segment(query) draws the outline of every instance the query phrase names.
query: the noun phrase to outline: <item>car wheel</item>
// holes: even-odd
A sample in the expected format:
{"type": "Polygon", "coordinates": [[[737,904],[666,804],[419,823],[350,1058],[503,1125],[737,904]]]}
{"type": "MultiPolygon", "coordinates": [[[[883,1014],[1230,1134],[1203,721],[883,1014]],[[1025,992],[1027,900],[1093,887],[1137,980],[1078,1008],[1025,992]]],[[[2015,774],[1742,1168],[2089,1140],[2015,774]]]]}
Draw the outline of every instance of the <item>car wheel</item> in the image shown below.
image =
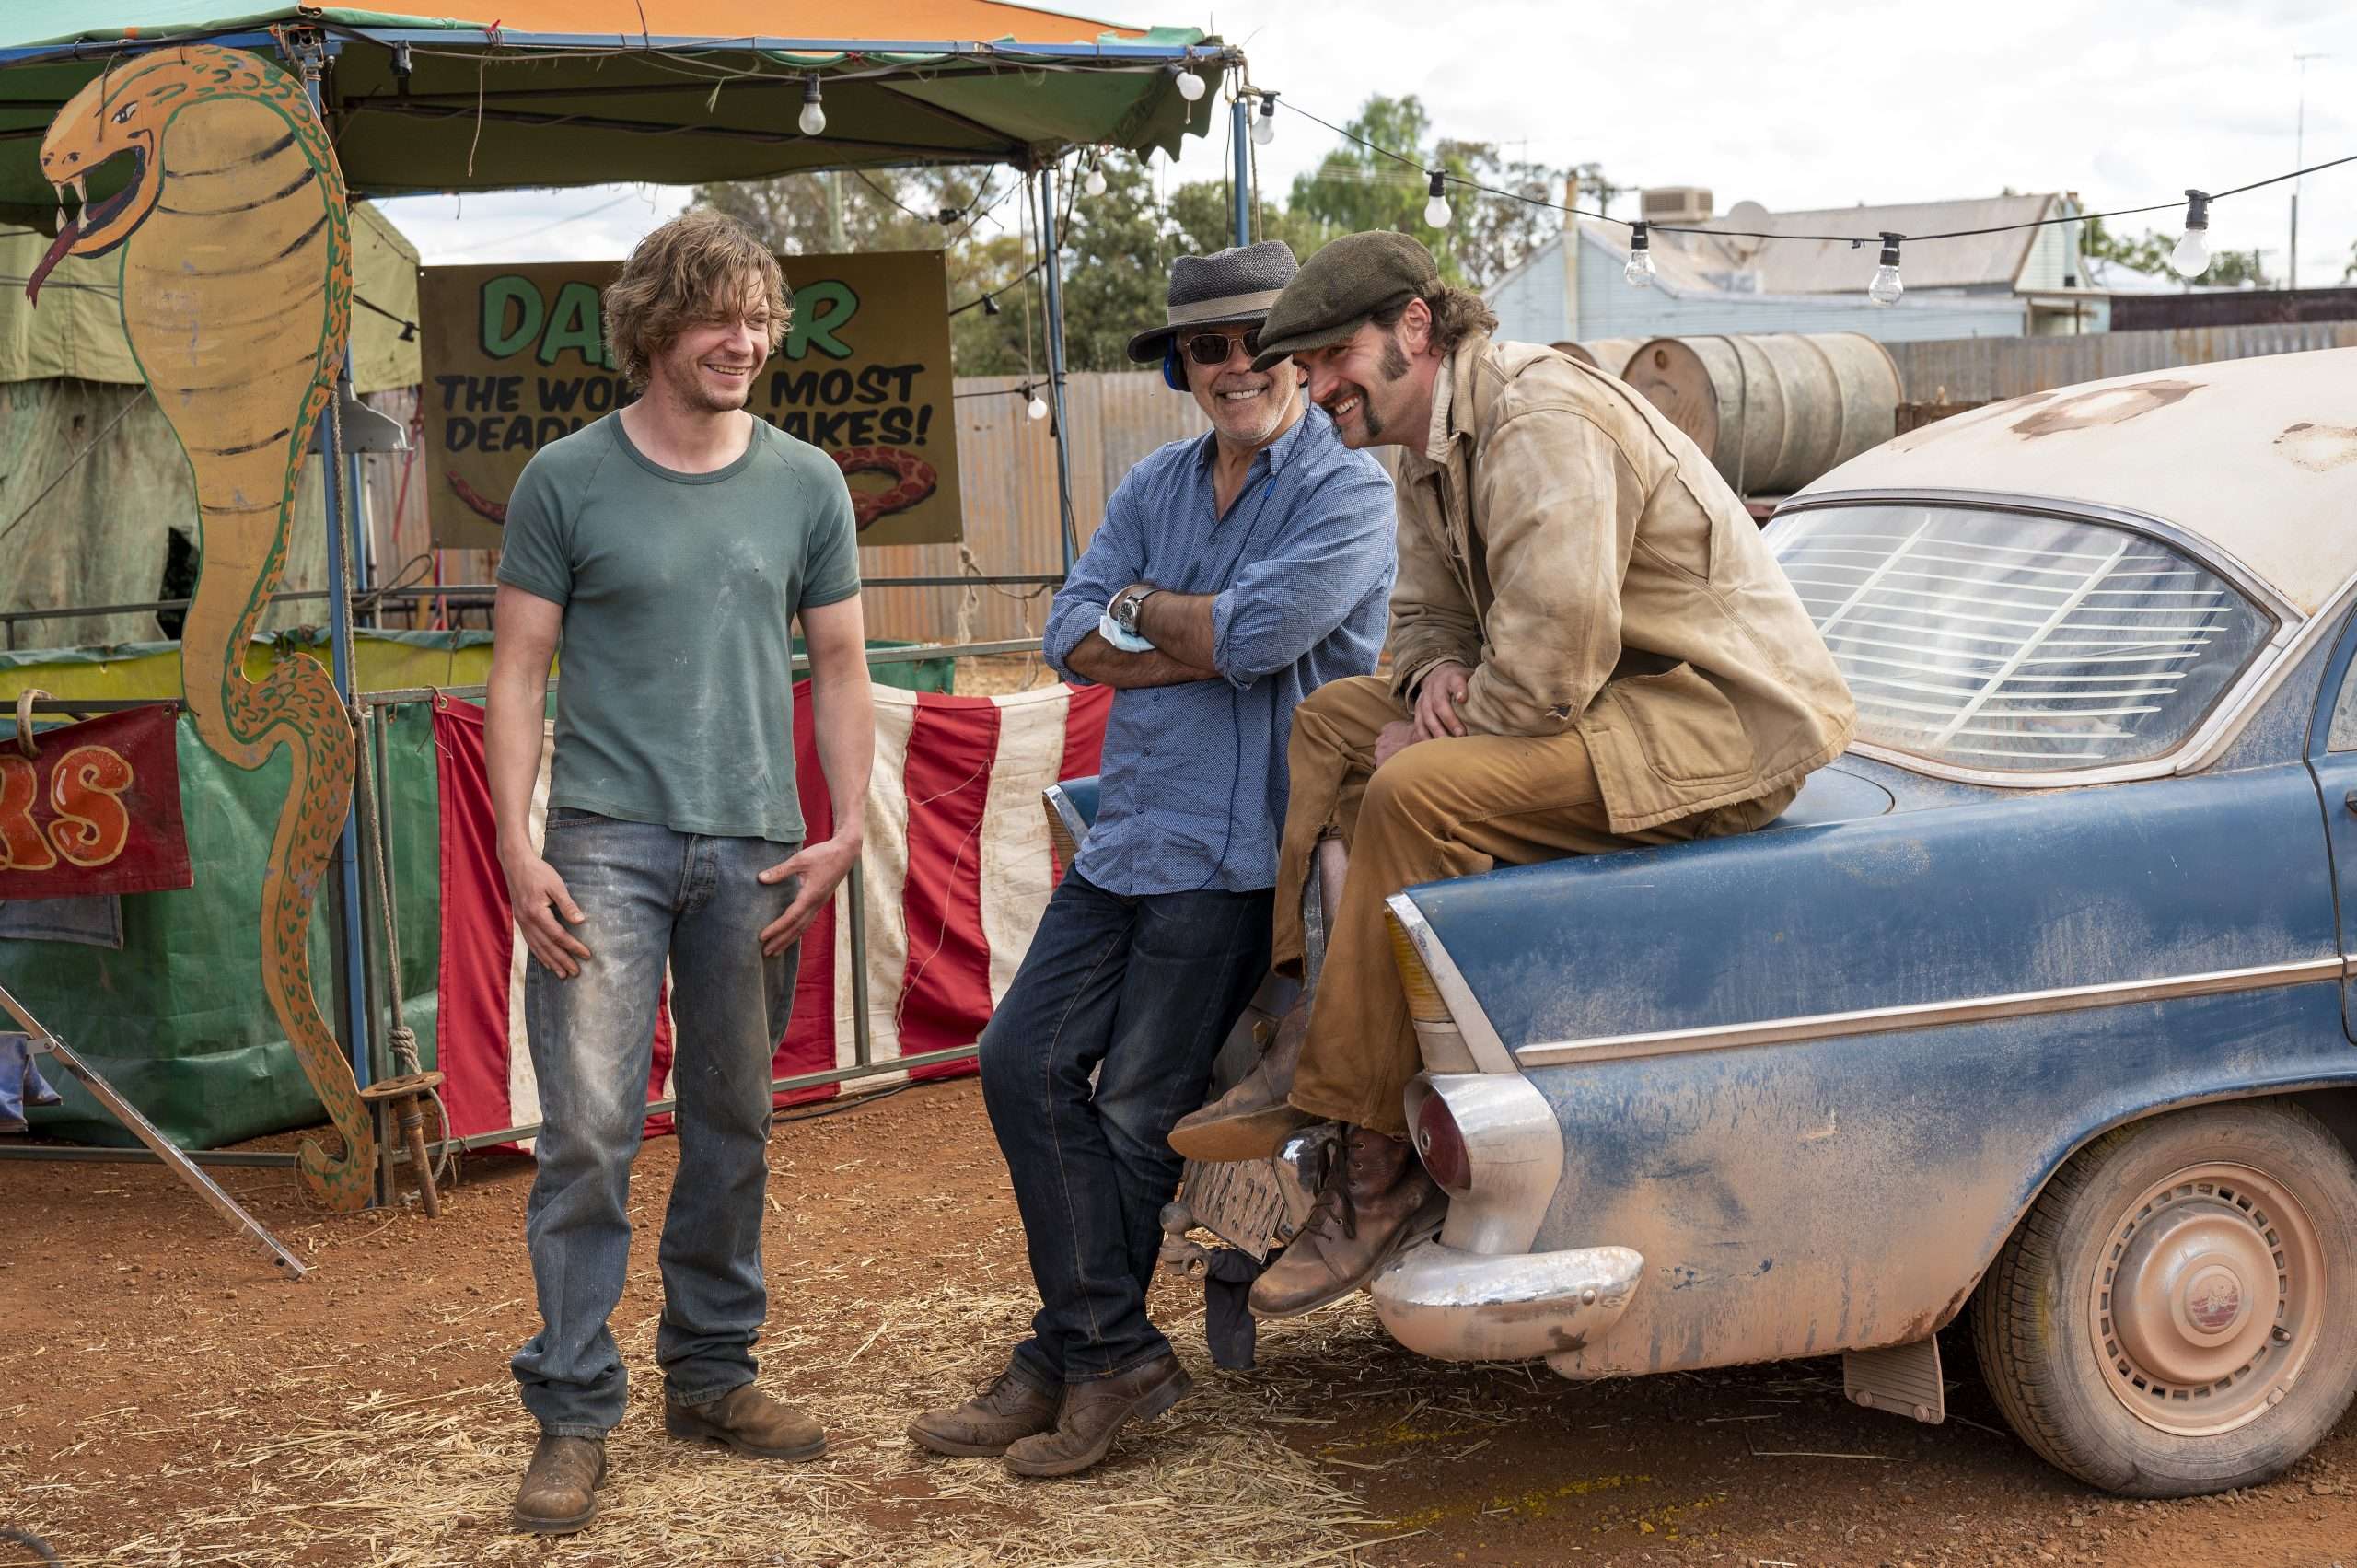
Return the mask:
{"type": "Polygon", "coordinates": [[[1985,1380],[2014,1431],[2048,1461],[2089,1483],[2134,1497],[2186,1496],[2258,1483],[2290,1467],[2331,1431],[2357,1392],[2357,1161],[2311,1114],[2287,1104],[2257,1102],[2195,1109],[2112,1130],[2062,1166],[2004,1246],[1975,1299],[1974,1342],[1985,1380]]]}

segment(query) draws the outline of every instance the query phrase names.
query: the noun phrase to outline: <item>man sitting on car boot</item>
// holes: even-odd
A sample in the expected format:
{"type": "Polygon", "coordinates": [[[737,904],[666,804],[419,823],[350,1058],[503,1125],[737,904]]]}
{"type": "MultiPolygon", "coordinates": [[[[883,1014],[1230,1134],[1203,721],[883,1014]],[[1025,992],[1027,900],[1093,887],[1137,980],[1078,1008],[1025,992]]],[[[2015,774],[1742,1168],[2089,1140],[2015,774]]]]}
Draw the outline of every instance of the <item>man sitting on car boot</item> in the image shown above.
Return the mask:
{"type": "Polygon", "coordinates": [[[1295,1129],[1323,1119],[1345,1123],[1344,1147],[1308,1224],[1251,1290],[1251,1309],[1263,1318],[1298,1315],[1356,1290],[1446,1206],[1406,1144],[1402,1093],[1421,1062],[1385,927],[1387,898],[1412,885],[1550,858],[1746,831],[1773,819],[1852,737],[1855,709],[1828,649],[1744,506],[1692,442],[1630,388],[1550,348],[1494,340],[1495,318],[1477,296],[1446,285],[1423,246],[1395,231],[1338,238],[1306,263],[1274,305],[1261,334],[1260,364],[1291,354],[1347,446],[1398,445],[1399,573],[1391,603],[1390,678],[1348,678],[1319,689],[1295,712],[1274,922],[1274,962],[1298,975],[1305,956],[1299,899],[1321,838],[1345,840],[1349,863],[1307,1027],[1283,1030],[1261,1067],[1225,1097],[1178,1122],[1171,1145],[1190,1159],[1266,1157],[1295,1129]]]}

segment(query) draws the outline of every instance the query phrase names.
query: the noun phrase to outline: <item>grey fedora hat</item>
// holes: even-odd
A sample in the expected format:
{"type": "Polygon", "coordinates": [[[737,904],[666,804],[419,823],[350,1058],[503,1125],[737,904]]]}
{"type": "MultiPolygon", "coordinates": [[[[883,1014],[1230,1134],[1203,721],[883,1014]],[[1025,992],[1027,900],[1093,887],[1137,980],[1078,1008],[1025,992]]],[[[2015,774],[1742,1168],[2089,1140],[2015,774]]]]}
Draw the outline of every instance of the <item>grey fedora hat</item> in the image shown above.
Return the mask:
{"type": "Polygon", "coordinates": [[[1148,364],[1162,360],[1175,333],[1189,328],[1260,322],[1298,271],[1297,260],[1285,242],[1271,240],[1224,250],[1208,256],[1180,256],[1173,264],[1167,299],[1167,319],[1163,325],[1138,333],[1129,342],[1128,354],[1133,362],[1148,364]]]}

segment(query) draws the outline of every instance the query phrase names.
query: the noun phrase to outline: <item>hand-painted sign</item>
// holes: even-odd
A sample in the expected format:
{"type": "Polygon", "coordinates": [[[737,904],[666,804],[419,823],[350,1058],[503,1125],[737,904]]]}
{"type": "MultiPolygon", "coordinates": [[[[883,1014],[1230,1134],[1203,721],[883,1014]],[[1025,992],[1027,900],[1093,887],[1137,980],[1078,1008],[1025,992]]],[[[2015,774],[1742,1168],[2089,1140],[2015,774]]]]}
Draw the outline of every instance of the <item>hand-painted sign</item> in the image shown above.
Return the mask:
{"type": "Polygon", "coordinates": [[[31,759],[14,739],[0,741],[0,900],[141,892],[190,888],[193,881],[181,814],[173,709],[159,705],[41,731],[31,759]]]}
{"type": "MultiPolygon", "coordinates": [[[[829,453],[847,474],[862,545],[955,541],[961,534],[945,265],[940,251],[784,257],[792,309],[791,328],[757,381],[748,406],[758,416],[829,453]]],[[[433,540],[445,548],[498,547],[513,483],[534,451],[633,400],[602,332],[601,289],[620,273],[621,262],[425,268],[421,280],[423,414],[433,540]]]]}

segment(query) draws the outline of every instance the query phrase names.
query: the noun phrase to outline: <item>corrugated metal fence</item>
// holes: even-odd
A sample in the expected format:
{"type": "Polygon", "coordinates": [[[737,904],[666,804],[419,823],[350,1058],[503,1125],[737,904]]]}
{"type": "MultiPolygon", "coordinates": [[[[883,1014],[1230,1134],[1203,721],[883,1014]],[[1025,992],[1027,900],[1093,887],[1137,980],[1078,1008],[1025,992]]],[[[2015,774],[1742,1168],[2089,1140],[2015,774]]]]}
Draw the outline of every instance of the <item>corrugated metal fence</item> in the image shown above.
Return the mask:
{"type": "MultiPolygon", "coordinates": [[[[957,405],[965,543],[863,551],[862,570],[869,578],[1051,573],[1061,570],[1053,445],[1047,422],[1028,420],[1018,377],[959,377],[957,405]]],[[[2258,325],[2107,333],[2061,338],[1981,338],[1886,344],[1899,369],[1908,401],[1973,402],[2012,397],[2112,376],[2223,360],[2357,344],[2357,322],[2258,325]]],[[[1074,507],[1078,538],[1085,548],[1114,487],[1133,463],[1165,442],[1202,433],[1206,424],[1191,399],[1169,390],[1152,372],[1073,374],[1067,380],[1074,507]]],[[[958,644],[1038,637],[1051,589],[975,585],[963,587],[874,589],[866,597],[871,636],[958,644]]],[[[398,517],[392,503],[401,487],[402,458],[374,458],[368,462],[381,581],[428,548],[424,515],[424,464],[414,459],[398,517]]],[[[489,562],[481,552],[449,552],[443,564],[446,582],[482,582],[488,576],[489,562]]],[[[401,418],[410,411],[399,394],[371,399],[401,418]]]]}
{"type": "Polygon", "coordinates": [[[1910,401],[1967,402],[2004,399],[2116,376],[2217,361],[2357,345],[2357,321],[2199,328],[2148,331],[2122,331],[2059,338],[1985,338],[1886,344],[1902,377],[1904,399],[1910,401]]]}
{"type": "MultiPolygon", "coordinates": [[[[960,377],[957,382],[958,435],[965,537],[963,544],[888,547],[862,551],[862,571],[868,577],[1039,574],[1061,571],[1053,440],[1047,421],[1029,420],[1016,377],[960,377]]],[[[1114,486],[1139,459],[1167,441],[1200,434],[1207,425],[1192,399],[1168,389],[1156,373],[1074,373],[1066,380],[1066,401],[1071,436],[1072,499],[1078,540],[1085,549],[1114,486]]],[[[873,589],[865,596],[869,633],[877,637],[960,643],[1039,636],[1051,588],[974,587],[873,589]]]]}

